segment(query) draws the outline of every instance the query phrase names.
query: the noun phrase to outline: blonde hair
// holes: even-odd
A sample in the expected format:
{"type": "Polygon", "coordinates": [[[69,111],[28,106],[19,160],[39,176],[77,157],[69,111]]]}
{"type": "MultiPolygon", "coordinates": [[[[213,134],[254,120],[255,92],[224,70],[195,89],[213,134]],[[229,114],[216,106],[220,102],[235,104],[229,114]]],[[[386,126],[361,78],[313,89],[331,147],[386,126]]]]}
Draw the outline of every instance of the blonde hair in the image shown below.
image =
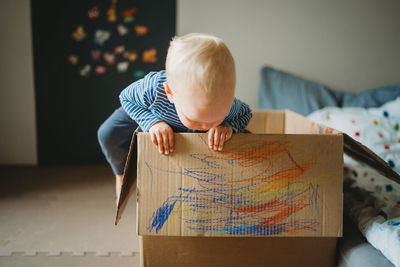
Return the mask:
{"type": "Polygon", "coordinates": [[[235,65],[234,60],[229,50],[221,39],[209,34],[192,33],[180,37],[176,37],[171,41],[166,60],[166,67],[167,79],[172,88],[177,87],[181,87],[189,85],[204,92],[207,98],[233,97],[236,80],[235,65]]]}

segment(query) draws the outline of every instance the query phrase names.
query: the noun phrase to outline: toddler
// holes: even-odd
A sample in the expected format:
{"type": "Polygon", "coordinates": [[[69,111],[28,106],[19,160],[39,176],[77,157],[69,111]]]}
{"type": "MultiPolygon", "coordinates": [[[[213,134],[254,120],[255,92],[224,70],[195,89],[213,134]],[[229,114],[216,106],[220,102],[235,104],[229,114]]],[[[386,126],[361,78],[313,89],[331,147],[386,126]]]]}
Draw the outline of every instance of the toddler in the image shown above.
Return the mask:
{"type": "Polygon", "coordinates": [[[208,131],[208,146],[215,151],[221,151],[225,142],[231,138],[233,132],[243,132],[252,115],[249,106],[234,97],[236,81],[235,66],[234,60],[229,50],[222,40],[212,35],[192,33],[181,37],[176,37],[171,41],[166,60],[166,71],[151,72],[142,79],[133,83],[123,90],[120,95],[121,107],[115,111],[100,127],[98,131],[98,139],[101,147],[116,176],[116,190],[118,199],[126,159],[133,131],[139,126],[145,132],[149,132],[152,141],[160,153],[167,155],[174,151],[174,132],[208,131]]]}

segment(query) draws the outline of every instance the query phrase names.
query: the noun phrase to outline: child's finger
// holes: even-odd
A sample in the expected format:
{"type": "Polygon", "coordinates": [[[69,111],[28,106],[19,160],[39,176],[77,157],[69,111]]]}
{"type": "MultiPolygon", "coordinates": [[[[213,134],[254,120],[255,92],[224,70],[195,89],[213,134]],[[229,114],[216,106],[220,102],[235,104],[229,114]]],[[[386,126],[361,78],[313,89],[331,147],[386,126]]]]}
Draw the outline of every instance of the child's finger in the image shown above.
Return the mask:
{"type": "Polygon", "coordinates": [[[218,150],[219,147],[220,137],[219,131],[215,131],[214,136],[214,144],[213,148],[215,151],[218,150]]]}
{"type": "Polygon", "coordinates": [[[214,137],[215,129],[213,128],[211,128],[208,133],[208,140],[210,149],[213,149],[214,143],[214,137]]]}
{"type": "Polygon", "coordinates": [[[150,133],[151,135],[151,139],[154,145],[157,146],[158,146],[158,144],[156,136],[154,133],[150,133]]]}
{"type": "Polygon", "coordinates": [[[163,142],[164,153],[167,155],[169,154],[169,143],[168,132],[165,132],[162,134],[163,142]]]}
{"type": "Polygon", "coordinates": [[[165,153],[164,152],[163,144],[163,140],[161,134],[158,132],[156,132],[157,139],[158,145],[158,149],[161,154],[165,153]]]}
{"type": "Polygon", "coordinates": [[[231,127],[228,131],[228,134],[227,132],[225,140],[227,140],[231,139],[233,131],[231,127]]]}
{"type": "Polygon", "coordinates": [[[229,140],[232,136],[232,131],[228,131],[225,136],[225,141],[229,140]]]}
{"type": "Polygon", "coordinates": [[[174,150],[174,136],[173,132],[170,132],[168,136],[169,140],[169,141],[170,150],[168,150],[172,153],[174,150]]]}
{"type": "Polygon", "coordinates": [[[218,149],[220,151],[222,151],[225,140],[226,135],[223,131],[220,135],[220,139],[218,149]]]}

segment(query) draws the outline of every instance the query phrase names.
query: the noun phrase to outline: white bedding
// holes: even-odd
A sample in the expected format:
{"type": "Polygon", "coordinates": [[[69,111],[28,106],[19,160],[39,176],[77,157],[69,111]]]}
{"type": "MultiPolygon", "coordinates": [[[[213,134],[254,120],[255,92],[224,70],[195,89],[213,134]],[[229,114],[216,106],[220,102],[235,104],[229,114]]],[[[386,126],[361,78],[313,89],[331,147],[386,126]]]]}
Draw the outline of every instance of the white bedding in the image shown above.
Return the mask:
{"type": "MultiPolygon", "coordinates": [[[[384,177],[369,167],[359,163],[346,156],[344,160],[345,166],[344,171],[345,187],[345,204],[346,210],[356,223],[361,231],[370,243],[378,249],[396,266],[400,266],[400,185],[384,177]]],[[[396,172],[400,173],[400,97],[395,100],[387,103],[379,108],[343,108],[329,107],[314,112],[308,116],[312,120],[346,133],[368,147],[388,163],[396,172]]]]}

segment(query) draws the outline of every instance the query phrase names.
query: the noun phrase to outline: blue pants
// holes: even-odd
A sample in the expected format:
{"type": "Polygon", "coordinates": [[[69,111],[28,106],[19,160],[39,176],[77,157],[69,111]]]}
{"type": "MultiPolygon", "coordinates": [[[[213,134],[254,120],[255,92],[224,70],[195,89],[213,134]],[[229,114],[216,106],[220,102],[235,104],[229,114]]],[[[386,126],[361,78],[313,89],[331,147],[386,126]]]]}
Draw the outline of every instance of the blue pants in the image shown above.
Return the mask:
{"type": "Polygon", "coordinates": [[[100,126],[97,133],[100,146],[115,175],[121,175],[124,173],[124,169],[126,160],[129,150],[131,138],[133,133],[139,125],[135,121],[131,119],[127,113],[120,107],[114,111],[110,117],[100,126]]]}

